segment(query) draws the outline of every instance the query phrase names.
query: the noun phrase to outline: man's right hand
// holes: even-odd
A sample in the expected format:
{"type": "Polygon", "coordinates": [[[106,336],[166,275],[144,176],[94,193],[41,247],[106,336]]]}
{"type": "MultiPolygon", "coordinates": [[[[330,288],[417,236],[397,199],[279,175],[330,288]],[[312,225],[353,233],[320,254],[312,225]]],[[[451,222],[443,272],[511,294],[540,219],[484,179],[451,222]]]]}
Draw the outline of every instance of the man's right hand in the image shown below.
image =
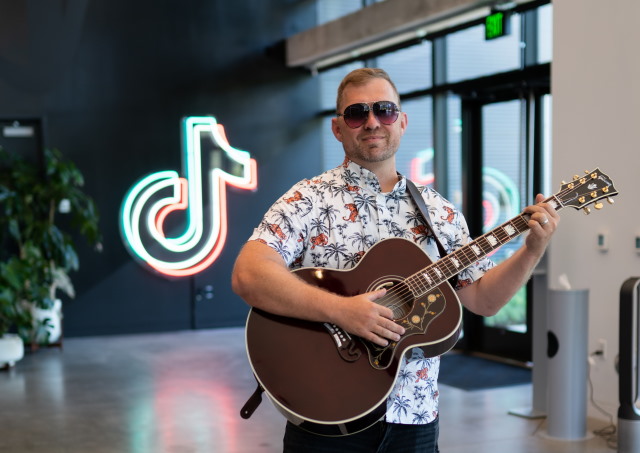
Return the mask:
{"type": "Polygon", "coordinates": [[[388,345],[390,341],[399,341],[405,330],[393,320],[393,313],[391,309],[375,302],[386,294],[386,290],[383,289],[346,298],[340,302],[340,306],[336,310],[333,322],[348,332],[355,335],[372,342],[383,347],[388,345]]]}

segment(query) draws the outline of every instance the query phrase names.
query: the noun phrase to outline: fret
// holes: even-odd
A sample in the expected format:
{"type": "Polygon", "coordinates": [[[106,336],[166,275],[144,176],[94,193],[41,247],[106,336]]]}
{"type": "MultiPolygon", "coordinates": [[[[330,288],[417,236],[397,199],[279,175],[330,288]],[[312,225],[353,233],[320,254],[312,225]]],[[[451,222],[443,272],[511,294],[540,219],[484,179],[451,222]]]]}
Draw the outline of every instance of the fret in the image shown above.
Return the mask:
{"type": "Polygon", "coordinates": [[[544,201],[550,204],[557,210],[561,209],[564,205],[556,195],[554,195],[551,197],[544,201]]]}
{"type": "Polygon", "coordinates": [[[508,231],[509,230],[514,231],[514,229],[508,222],[497,229],[496,230],[496,236],[497,236],[500,243],[500,244],[504,244],[508,242],[509,241],[511,236],[508,231]]]}
{"type": "Polygon", "coordinates": [[[421,280],[417,278],[407,278],[406,281],[409,287],[413,294],[421,294],[427,291],[428,291],[429,288],[423,284],[421,280]]]}
{"type": "Polygon", "coordinates": [[[436,282],[436,284],[440,281],[437,274],[434,269],[435,265],[433,264],[428,268],[427,273],[432,281],[436,282]]]}
{"type": "Polygon", "coordinates": [[[528,228],[528,220],[529,220],[528,216],[522,215],[522,214],[512,219],[512,224],[517,228],[519,233],[521,233],[527,230],[528,228]]]}
{"type": "Polygon", "coordinates": [[[419,275],[417,275],[415,281],[416,279],[416,285],[414,285],[418,288],[422,288],[425,292],[426,291],[429,289],[430,285],[426,283],[422,277],[421,279],[419,275]]]}
{"type": "Polygon", "coordinates": [[[474,262],[475,258],[470,258],[471,255],[475,255],[474,253],[469,251],[471,250],[466,247],[457,250],[451,254],[452,258],[456,259],[460,264],[458,267],[459,270],[463,270],[474,262]]]}
{"type": "Polygon", "coordinates": [[[521,214],[490,231],[452,253],[444,257],[407,279],[417,283],[411,285],[416,297],[426,293],[433,288],[439,285],[468,267],[473,263],[485,257],[493,251],[529,229],[527,215],[521,214]]]}
{"type": "Polygon", "coordinates": [[[478,254],[476,254],[473,250],[474,244],[473,248],[472,246],[463,247],[457,251],[458,254],[463,256],[465,265],[464,268],[468,267],[470,265],[478,259],[478,254]]]}
{"type": "Polygon", "coordinates": [[[499,227],[492,231],[492,236],[494,240],[491,242],[493,247],[496,248],[500,246],[505,243],[505,239],[507,236],[502,227],[499,227]]]}
{"type": "Polygon", "coordinates": [[[505,232],[508,237],[515,236],[518,232],[517,228],[511,223],[507,223],[503,229],[504,233],[505,232]]]}
{"type": "Polygon", "coordinates": [[[492,248],[496,248],[499,243],[499,242],[496,236],[492,234],[490,235],[489,235],[485,238],[486,240],[492,248]]]}
{"type": "Polygon", "coordinates": [[[445,257],[447,258],[441,260],[437,263],[440,268],[442,269],[445,274],[455,275],[456,272],[457,274],[457,267],[454,262],[456,258],[449,256],[445,257]]]}
{"type": "Polygon", "coordinates": [[[492,247],[486,236],[482,236],[476,240],[477,244],[481,247],[483,254],[482,256],[486,255],[495,249],[492,247]]]}
{"type": "Polygon", "coordinates": [[[424,287],[425,286],[419,277],[419,275],[414,275],[406,279],[407,282],[414,293],[418,293],[422,291],[422,287],[424,287]]]}

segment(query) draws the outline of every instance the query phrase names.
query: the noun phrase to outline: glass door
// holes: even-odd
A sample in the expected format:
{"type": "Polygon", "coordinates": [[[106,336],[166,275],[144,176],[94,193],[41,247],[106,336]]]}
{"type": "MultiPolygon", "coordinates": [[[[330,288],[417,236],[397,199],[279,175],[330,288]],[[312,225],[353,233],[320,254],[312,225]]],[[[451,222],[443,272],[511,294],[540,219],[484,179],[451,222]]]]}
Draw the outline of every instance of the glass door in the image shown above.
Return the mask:
{"type": "MultiPolygon", "coordinates": [[[[528,204],[532,197],[531,183],[528,179],[529,171],[525,139],[526,128],[522,127],[526,108],[526,100],[517,99],[481,105],[480,112],[481,117],[482,131],[481,135],[482,145],[481,189],[482,193],[482,233],[486,233],[518,215],[522,208],[528,204]]],[[[526,361],[531,360],[528,353],[531,349],[530,325],[528,321],[529,289],[528,285],[521,288],[507,305],[495,316],[482,319],[482,352],[526,361]]],[[[513,254],[523,243],[524,238],[520,236],[495,251],[491,257],[497,265],[513,254]]]]}
{"type": "MultiPolygon", "coordinates": [[[[543,139],[546,135],[547,122],[543,113],[546,97],[539,96],[532,89],[527,91],[498,92],[488,91],[480,96],[477,92],[470,98],[462,97],[461,105],[462,131],[462,160],[463,208],[471,233],[475,237],[490,231],[519,214],[523,207],[531,203],[538,192],[542,191],[545,169],[545,156],[543,139]]],[[[485,318],[465,312],[465,336],[461,344],[464,349],[524,362],[531,362],[532,302],[534,286],[531,282],[518,291],[509,303],[496,316],[485,318]]],[[[492,261],[499,263],[511,256],[523,243],[525,237],[519,237],[504,245],[491,255],[492,261]]]]}
{"type": "MultiPolygon", "coordinates": [[[[527,179],[527,156],[522,142],[521,117],[525,102],[520,99],[482,105],[480,113],[482,117],[482,171],[481,184],[483,197],[482,202],[483,219],[482,232],[487,233],[520,213],[522,207],[528,204],[531,197],[527,179]]],[[[484,325],[492,327],[526,334],[527,328],[526,324],[527,316],[526,311],[527,301],[526,288],[523,287],[505,307],[497,315],[484,319],[484,325]]],[[[511,256],[523,243],[523,237],[520,236],[495,251],[490,258],[497,264],[511,256]]]]}

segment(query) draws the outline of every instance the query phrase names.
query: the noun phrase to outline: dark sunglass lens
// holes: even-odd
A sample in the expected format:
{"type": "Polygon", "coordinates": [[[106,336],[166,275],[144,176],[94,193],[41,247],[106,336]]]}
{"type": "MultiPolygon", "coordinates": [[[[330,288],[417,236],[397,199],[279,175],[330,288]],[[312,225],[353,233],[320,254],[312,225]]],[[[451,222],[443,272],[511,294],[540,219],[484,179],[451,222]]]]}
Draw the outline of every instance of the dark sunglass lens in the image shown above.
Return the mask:
{"type": "Polygon", "coordinates": [[[369,112],[369,106],[366,104],[354,104],[347,107],[344,112],[344,118],[345,122],[349,127],[354,128],[359,127],[366,122],[369,112]]]}
{"type": "Polygon", "coordinates": [[[373,105],[374,113],[381,123],[388,125],[393,124],[397,119],[399,115],[399,110],[395,104],[391,102],[387,101],[381,101],[377,102],[373,105]]]}

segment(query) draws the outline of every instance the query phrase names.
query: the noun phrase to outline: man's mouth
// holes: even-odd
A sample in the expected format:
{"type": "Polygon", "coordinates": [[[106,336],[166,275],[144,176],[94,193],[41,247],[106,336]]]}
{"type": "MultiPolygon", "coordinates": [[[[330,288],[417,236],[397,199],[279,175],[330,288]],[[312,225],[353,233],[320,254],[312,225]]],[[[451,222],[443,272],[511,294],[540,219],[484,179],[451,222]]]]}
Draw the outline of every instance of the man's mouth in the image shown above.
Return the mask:
{"type": "Polygon", "coordinates": [[[365,136],[360,139],[363,141],[371,141],[380,140],[384,139],[384,136],[374,135],[368,135],[370,136],[365,136]]]}

